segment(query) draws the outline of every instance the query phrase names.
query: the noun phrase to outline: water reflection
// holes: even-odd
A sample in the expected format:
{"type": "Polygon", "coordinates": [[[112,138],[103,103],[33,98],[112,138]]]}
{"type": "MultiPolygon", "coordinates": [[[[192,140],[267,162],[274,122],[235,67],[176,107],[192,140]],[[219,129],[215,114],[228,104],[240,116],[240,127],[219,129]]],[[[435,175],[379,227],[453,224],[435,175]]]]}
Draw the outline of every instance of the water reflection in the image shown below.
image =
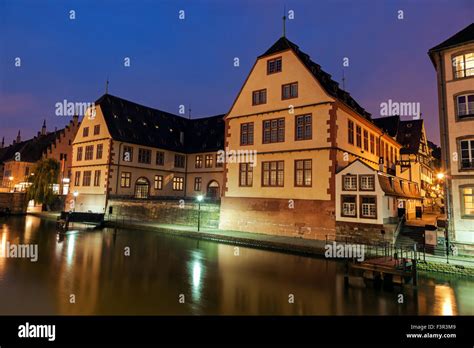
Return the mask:
{"type": "Polygon", "coordinates": [[[323,260],[240,247],[239,256],[234,255],[234,246],[148,232],[107,229],[101,231],[79,228],[62,236],[57,235],[54,222],[29,217],[11,218],[1,224],[0,247],[8,241],[25,240],[39,244],[39,261],[33,264],[28,260],[0,259],[0,314],[162,314],[166,315],[187,314],[282,315],[387,315],[425,314],[442,315],[474,314],[472,289],[473,281],[451,277],[434,275],[420,277],[418,291],[413,291],[409,287],[391,292],[366,288],[362,282],[354,281],[348,290],[343,285],[343,269],[340,263],[323,260]],[[179,294],[185,294],[186,304],[179,303],[179,294]],[[404,303],[398,303],[398,293],[404,294],[404,303]],[[129,257],[123,252],[127,247],[130,251],[129,257]],[[289,303],[290,295],[295,303],[289,303]]]}

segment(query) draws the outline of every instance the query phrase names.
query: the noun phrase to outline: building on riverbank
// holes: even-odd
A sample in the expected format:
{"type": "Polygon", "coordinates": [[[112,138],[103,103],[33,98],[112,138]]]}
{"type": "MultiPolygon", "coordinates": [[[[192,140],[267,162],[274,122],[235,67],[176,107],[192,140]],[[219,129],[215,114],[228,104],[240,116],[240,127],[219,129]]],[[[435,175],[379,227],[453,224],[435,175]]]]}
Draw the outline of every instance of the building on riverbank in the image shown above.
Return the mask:
{"type": "MultiPolygon", "coordinates": [[[[268,50],[258,57],[243,86],[226,116],[225,150],[255,150],[258,158],[253,163],[225,163],[225,184],[221,208],[220,228],[225,229],[293,236],[323,240],[327,234],[334,235],[339,228],[336,224],[336,173],[357,159],[375,170],[394,175],[402,146],[397,140],[383,132],[373,121],[370,115],[316,63],[296,45],[285,37],[281,37],[268,50]]],[[[366,228],[379,230],[377,224],[369,223],[366,228]]]]}
{"type": "Polygon", "coordinates": [[[219,199],[223,180],[223,166],[218,160],[217,152],[223,148],[224,124],[223,115],[196,119],[190,119],[141,105],[106,93],[95,102],[95,112],[84,118],[73,145],[71,192],[66,203],[66,210],[105,212],[109,200],[133,200],[170,199],[176,201],[185,198],[192,198],[202,194],[211,199],[219,199]],[[77,197],[73,197],[73,192],[77,192],[77,197]]]}
{"type": "Polygon", "coordinates": [[[0,148],[0,163],[1,181],[2,191],[23,192],[26,190],[30,176],[34,175],[35,167],[38,161],[48,158],[52,158],[56,160],[61,164],[58,182],[52,187],[56,194],[67,194],[68,190],[70,174],[72,151],[72,142],[80,125],[79,119],[76,115],[63,129],[48,132],[45,120],[41,129],[36,136],[28,140],[22,141],[20,131],[14,142],[9,146],[0,148]]]}
{"type": "Polygon", "coordinates": [[[439,116],[442,156],[442,169],[445,173],[446,183],[446,201],[450,235],[451,240],[463,244],[466,249],[474,250],[474,22],[443,42],[429,50],[428,54],[436,70],[438,90],[439,116]]]}
{"type": "Polygon", "coordinates": [[[420,193],[423,200],[423,207],[428,208],[433,207],[435,197],[433,196],[436,174],[434,165],[435,159],[432,154],[431,146],[429,146],[423,119],[400,120],[400,116],[392,116],[373,119],[376,124],[389,135],[402,145],[400,152],[400,156],[397,162],[397,171],[396,175],[410,181],[417,183],[420,189],[420,193]]]}

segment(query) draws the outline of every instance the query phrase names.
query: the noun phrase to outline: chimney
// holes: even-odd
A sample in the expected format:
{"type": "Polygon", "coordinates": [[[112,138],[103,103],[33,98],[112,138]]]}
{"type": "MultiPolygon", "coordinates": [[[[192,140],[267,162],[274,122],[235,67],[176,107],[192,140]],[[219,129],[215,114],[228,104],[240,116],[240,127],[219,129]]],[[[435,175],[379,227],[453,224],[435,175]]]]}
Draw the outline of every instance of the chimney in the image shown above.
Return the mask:
{"type": "Polygon", "coordinates": [[[21,136],[20,131],[19,129],[18,134],[16,139],[16,143],[20,143],[21,141],[21,136]]]}
{"type": "Polygon", "coordinates": [[[41,135],[44,135],[42,136],[46,135],[46,120],[44,119],[43,125],[41,129],[41,135]]]}
{"type": "Polygon", "coordinates": [[[78,117],[79,119],[78,115],[74,115],[73,118],[73,124],[76,125],[78,124],[78,117]]]}

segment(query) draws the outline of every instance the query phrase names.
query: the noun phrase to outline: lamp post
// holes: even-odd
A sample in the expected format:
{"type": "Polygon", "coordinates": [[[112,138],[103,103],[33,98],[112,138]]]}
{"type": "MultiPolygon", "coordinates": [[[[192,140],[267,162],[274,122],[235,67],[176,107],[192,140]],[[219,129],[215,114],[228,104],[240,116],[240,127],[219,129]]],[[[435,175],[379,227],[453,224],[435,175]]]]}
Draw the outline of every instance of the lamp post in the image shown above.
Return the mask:
{"type": "Polygon", "coordinates": [[[201,202],[202,202],[204,197],[202,196],[204,195],[199,195],[197,196],[198,206],[198,233],[200,230],[200,212],[201,202]]]}
{"type": "Polygon", "coordinates": [[[74,213],[76,209],[76,201],[77,197],[79,194],[77,190],[73,192],[74,202],[74,211],[73,209],[74,213]]]}

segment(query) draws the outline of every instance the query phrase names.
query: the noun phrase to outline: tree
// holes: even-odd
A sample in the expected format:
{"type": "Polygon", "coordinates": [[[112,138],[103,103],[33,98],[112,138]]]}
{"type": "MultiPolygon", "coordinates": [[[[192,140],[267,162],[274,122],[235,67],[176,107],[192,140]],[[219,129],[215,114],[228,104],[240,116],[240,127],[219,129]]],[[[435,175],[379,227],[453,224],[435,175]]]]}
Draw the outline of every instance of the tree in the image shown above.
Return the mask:
{"type": "Polygon", "coordinates": [[[28,190],[28,197],[31,201],[32,198],[36,203],[45,204],[51,204],[54,199],[53,188],[53,184],[56,184],[58,180],[60,169],[60,163],[54,159],[50,158],[48,159],[44,159],[39,162],[36,167],[34,175],[30,176],[30,181],[32,184],[28,190]]]}

